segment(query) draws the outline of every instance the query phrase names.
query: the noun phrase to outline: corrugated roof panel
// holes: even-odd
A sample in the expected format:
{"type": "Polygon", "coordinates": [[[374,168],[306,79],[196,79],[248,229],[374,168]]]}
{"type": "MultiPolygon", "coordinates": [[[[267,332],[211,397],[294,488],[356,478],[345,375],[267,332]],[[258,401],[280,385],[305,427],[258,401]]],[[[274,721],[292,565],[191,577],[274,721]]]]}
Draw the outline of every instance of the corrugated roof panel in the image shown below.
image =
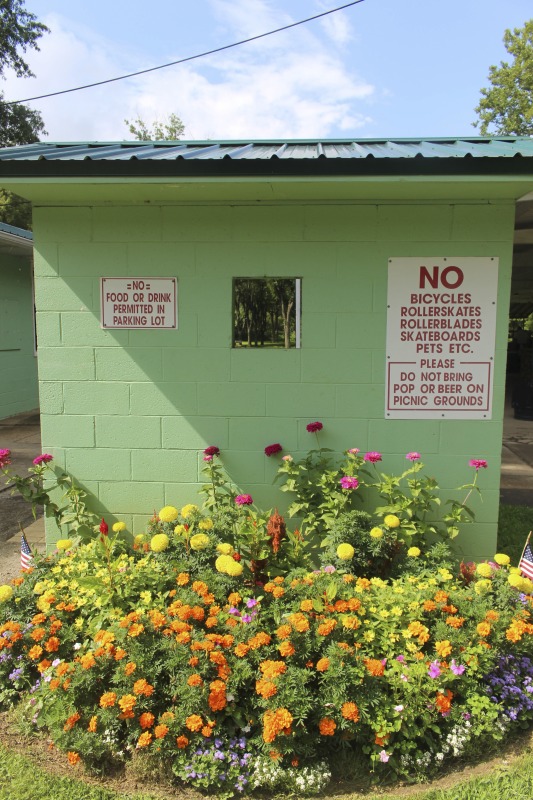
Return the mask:
{"type": "Polygon", "coordinates": [[[30,145],[0,149],[0,161],[33,161],[37,160],[58,161],[126,161],[130,160],[157,161],[183,159],[188,161],[251,160],[281,159],[285,160],[311,160],[322,159],[337,160],[374,158],[378,159],[451,158],[456,159],[473,158],[496,158],[533,157],[533,139],[528,137],[497,137],[491,138],[475,137],[459,139],[445,137],[428,139],[295,140],[245,141],[159,141],[37,143],[30,145]]]}

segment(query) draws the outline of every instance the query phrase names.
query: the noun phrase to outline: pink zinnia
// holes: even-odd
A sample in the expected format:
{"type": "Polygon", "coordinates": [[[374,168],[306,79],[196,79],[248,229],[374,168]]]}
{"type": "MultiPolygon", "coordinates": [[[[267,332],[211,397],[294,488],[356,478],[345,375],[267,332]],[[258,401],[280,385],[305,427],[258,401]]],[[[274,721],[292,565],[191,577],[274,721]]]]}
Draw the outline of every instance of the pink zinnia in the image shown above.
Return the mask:
{"type": "Polygon", "coordinates": [[[369,462],[374,463],[381,461],[382,461],[382,456],[379,452],[371,451],[372,452],[367,452],[364,457],[364,460],[369,462]]]}
{"type": "Polygon", "coordinates": [[[211,455],[206,455],[203,457],[203,461],[206,462],[210,462],[213,460],[213,456],[211,455]]]}
{"type": "Polygon", "coordinates": [[[282,451],[282,447],[280,443],[275,443],[265,447],[264,451],[266,456],[270,456],[278,453],[282,451]]]}
{"type": "Polygon", "coordinates": [[[309,432],[317,432],[323,429],[323,425],[320,421],[317,421],[307,424],[306,429],[309,432]]]}
{"type": "Polygon", "coordinates": [[[347,451],[350,454],[355,455],[360,452],[360,449],[358,448],[352,448],[347,451]]]}
{"type": "Polygon", "coordinates": [[[11,463],[11,458],[10,460],[11,452],[9,449],[0,449],[0,469],[6,466],[11,463]]]}
{"type": "Polygon", "coordinates": [[[209,456],[219,455],[220,453],[220,449],[216,446],[209,446],[203,450],[204,454],[204,455],[209,456]]]}
{"type": "Polygon", "coordinates": [[[49,454],[41,454],[34,459],[33,462],[34,465],[40,465],[41,463],[45,463],[45,464],[50,462],[53,460],[53,456],[49,454]]]}
{"type": "Polygon", "coordinates": [[[339,481],[343,489],[348,490],[353,490],[357,489],[359,484],[357,478],[348,476],[343,476],[339,481]]]}
{"type": "Polygon", "coordinates": [[[413,462],[419,460],[421,457],[420,453],[416,452],[411,452],[406,454],[406,459],[407,459],[413,462]]]}
{"type": "Polygon", "coordinates": [[[469,466],[474,467],[477,471],[481,468],[487,468],[488,464],[487,460],[481,459],[471,459],[469,462],[469,466]]]}
{"type": "Polygon", "coordinates": [[[235,497],[235,503],[240,506],[248,505],[252,505],[253,501],[251,495],[247,494],[243,494],[235,497]]]}

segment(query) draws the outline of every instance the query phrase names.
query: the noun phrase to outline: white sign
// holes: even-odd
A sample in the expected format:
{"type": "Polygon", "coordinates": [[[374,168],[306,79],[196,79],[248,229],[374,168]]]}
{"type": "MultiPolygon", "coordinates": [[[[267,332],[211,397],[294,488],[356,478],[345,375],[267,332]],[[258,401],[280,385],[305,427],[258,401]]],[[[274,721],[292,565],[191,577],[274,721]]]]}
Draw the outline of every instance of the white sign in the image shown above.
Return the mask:
{"type": "Polygon", "coordinates": [[[389,258],[388,284],[387,347],[385,417],[399,419],[491,419],[492,402],[498,273],[498,259],[477,257],[457,258],[409,258],[389,258]]]}
{"type": "Polygon", "coordinates": [[[101,278],[101,327],[109,329],[144,329],[148,328],[165,329],[177,329],[177,278],[101,278]]]}

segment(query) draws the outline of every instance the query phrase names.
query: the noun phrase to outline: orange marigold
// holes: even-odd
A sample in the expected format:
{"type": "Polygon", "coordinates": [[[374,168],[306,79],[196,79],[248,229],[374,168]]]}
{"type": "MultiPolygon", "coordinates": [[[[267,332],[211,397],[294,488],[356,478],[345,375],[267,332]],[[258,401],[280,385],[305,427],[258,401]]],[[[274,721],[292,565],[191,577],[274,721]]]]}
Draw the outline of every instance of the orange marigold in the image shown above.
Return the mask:
{"type": "Polygon", "coordinates": [[[259,647],[268,645],[271,641],[271,636],[264,632],[258,632],[257,634],[248,640],[248,644],[251,649],[258,649],[259,647]]]}
{"type": "Polygon", "coordinates": [[[103,708],[112,708],[117,701],[117,697],[115,692],[104,692],[100,699],[100,706],[103,708]]]}
{"type": "Polygon", "coordinates": [[[453,693],[449,689],[444,693],[438,692],[436,697],[435,704],[437,708],[441,714],[445,714],[449,712],[451,707],[451,701],[453,697],[453,693]]]}
{"type": "Polygon", "coordinates": [[[231,592],[228,596],[228,604],[231,606],[237,606],[242,600],[241,595],[237,592],[231,592]]]}
{"type": "Polygon", "coordinates": [[[96,665],[95,659],[92,653],[88,653],[80,657],[80,663],[83,669],[87,670],[96,665]]]}
{"type": "Polygon", "coordinates": [[[63,727],[64,731],[68,731],[72,729],[77,722],[81,717],[81,715],[77,712],[75,712],[75,713],[68,717],[63,727]]]}
{"type": "Polygon", "coordinates": [[[343,704],[341,709],[341,713],[344,718],[353,722],[357,722],[359,719],[359,710],[356,704],[352,702],[347,702],[343,704]]]}
{"type": "Polygon", "coordinates": [[[194,672],[187,680],[187,684],[192,687],[201,686],[203,685],[203,680],[199,674],[195,673],[194,672]]]}
{"type": "Polygon", "coordinates": [[[313,601],[309,599],[305,599],[301,601],[300,606],[300,610],[304,612],[308,612],[313,610],[313,601]]]}
{"type": "Polygon", "coordinates": [[[188,574],[186,573],[179,573],[176,579],[177,584],[181,586],[182,586],[186,585],[189,581],[190,579],[188,574]]]}
{"type": "Polygon", "coordinates": [[[130,694],[126,694],[119,699],[118,703],[123,713],[132,712],[132,711],[136,704],[137,700],[135,696],[130,694]]]}
{"type": "Polygon", "coordinates": [[[280,639],[286,639],[291,635],[292,631],[290,625],[285,624],[280,626],[279,626],[275,632],[277,637],[280,639]]]}
{"type": "Polygon", "coordinates": [[[374,676],[380,676],[384,674],[385,668],[384,664],[380,660],[376,659],[366,658],[364,662],[366,668],[369,673],[374,676]]]}
{"type": "Polygon", "coordinates": [[[320,672],[324,672],[328,670],[330,663],[329,658],[320,658],[316,665],[316,670],[320,672]]]}
{"type": "Polygon", "coordinates": [[[450,616],[446,618],[445,623],[449,626],[456,629],[462,627],[465,621],[465,618],[458,616],[450,616]]]}
{"type": "Polygon", "coordinates": [[[117,647],[114,653],[114,659],[117,661],[121,660],[125,657],[126,657],[127,653],[123,648],[117,647]]]}
{"type": "Polygon", "coordinates": [[[51,653],[52,652],[56,652],[59,648],[60,644],[60,640],[55,636],[51,636],[47,641],[44,646],[46,651],[51,653]]]}
{"type": "Polygon", "coordinates": [[[144,625],[139,623],[135,623],[129,627],[127,635],[131,637],[136,637],[143,633],[144,629],[144,625]]]}
{"type": "Polygon", "coordinates": [[[42,647],[38,645],[34,645],[28,652],[28,657],[32,660],[37,660],[41,655],[43,651],[42,647]]]}
{"type": "Polygon", "coordinates": [[[281,733],[289,733],[293,720],[292,714],[284,707],[276,709],[271,709],[266,711],[263,717],[263,740],[267,743],[271,742],[281,733]]]}
{"type": "Polygon", "coordinates": [[[336,724],[334,720],[326,717],[321,719],[319,723],[319,730],[321,735],[326,736],[333,736],[336,728],[336,724]]]}
{"type": "Polygon", "coordinates": [[[143,678],[136,680],[133,686],[133,690],[134,694],[139,695],[151,696],[154,691],[154,687],[150,684],[143,678]]]}
{"type": "Polygon", "coordinates": [[[161,739],[165,737],[169,731],[169,729],[167,725],[163,724],[160,724],[156,726],[154,730],[154,734],[156,739],[161,739]]]}
{"type": "Polygon", "coordinates": [[[80,756],[77,752],[73,751],[68,751],[67,753],[67,757],[69,765],[73,766],[80,762],[81,761],[81,757],[80,756]]]}
{"type": "Polygon", "coordinates": [[[435,649],[440,658],[445,658],[452,653],[452,646],[449,640],[443,640],[435,642],[435,649]]]}
{"type": "Polygon", "coordinates": [[[145,712],[140,715],[139,720],[140,727],[144,730],[149,728],[153,726],[155,720],[155,716],[149,712],[145,712]]]}
{"type": "Polygon", "coordinates": [[[97,728],[97,716],[93,715],[90,719],[87,730],[92,733],[96,732],[97,728]]]}
{"type": "Polygon", "coordinates": [[[187,728],[193,732],[199,732],[203,726],[203,722],[201,716],[194,714],[187,717],[185,723],[187,728]]]}
{"type": "Polygon", "coordinates": [[[476,628],[477,632],[480,636],[485,637],[489,635],[491,631],[491,627],[489,623],[487,622],[480,622],[477,626],[476,628]]]}
{"type": "Polygon", "coordinates": [[[284,657],[288,657],[294,655],[296,651],[294,647],[290,641],[283,641],[278,645],[278,649],[280,653],[280,655],[284,657]]]}
{"type": "Polygon", "coordinates": [[[317,634],[320,635],[325,636],[329,634],[334,630],[337,624],[336,620],[331,619],[323,621],[318,627],[317,630],[317,634]]]}
{"type": "Polygon", "coordinates": [[[271,679],[276,677],[286,672],[288,666],[282,661],[266,660],[260,663],[259,667],[264,676],[271,679]]]}
{"type": "Polygon", "coordinates": [[[266,699],[267,699],[273,696],[277,693],[277,687],[272,681],[268,680],[262,678],[256,681],[256,693],[266,699]]]}
{"type": "Polygon", "coordinates": [[[142,733],[137,742],[137,748],[142,748],[147,746],[151,743],[152,739],[152,735],[150,732],[146,731],[142,733]]]}
{"type": "Polygon", "coordinates": [[[184,749],[188,746],[189,742],[189,739],[185,736],[183,735],[176,738],[176,743],[178,748],[180,749],[184,749]]]}
{"type": "Polygon", "coordinates": [[[126,676],[130,675],[136,670],[137,666],[135,662],[128,662],[125,666],[124,671],[126,676]]]}

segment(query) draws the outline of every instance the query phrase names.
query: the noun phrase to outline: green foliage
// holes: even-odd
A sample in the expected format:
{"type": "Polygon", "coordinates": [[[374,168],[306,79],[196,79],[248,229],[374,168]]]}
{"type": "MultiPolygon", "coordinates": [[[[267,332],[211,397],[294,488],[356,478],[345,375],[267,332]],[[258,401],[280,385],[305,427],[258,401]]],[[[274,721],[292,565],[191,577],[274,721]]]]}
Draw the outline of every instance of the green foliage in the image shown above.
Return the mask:
{"type": "Polygon", "coordinates": [[[505,505],[500,505],[498,525],[498,547],[500,552],[508,553],[513,563],[517,563],[521,555],[529,532],[533,530],[533,507],[505,505]]]}
{"type": "Polygon", "coordinates": [[[183,136],[185,130],[185,126],[180,117],[176,113],[172,113],[163,121],[156,119],[150,126],[138,116],[134,121],[124,120],[125,124],[128,125],[128,129],[135,139],[142,141],[167,140],[169,141],[178,140],[183,136]]]}
{"type": "Polygon", "coordinates": [[[491,66],[489,70],[490,88],[481,88],[481,101],[475,109],[479,116],[479,121],[473,124],[480,127],[481,135],[504,135],[533,136],[533,20],[528,20],[522,28],[506,29],[503,40],[507,51],[513,59],[509,62],[500,62],[499,66],[491,66]]]}

